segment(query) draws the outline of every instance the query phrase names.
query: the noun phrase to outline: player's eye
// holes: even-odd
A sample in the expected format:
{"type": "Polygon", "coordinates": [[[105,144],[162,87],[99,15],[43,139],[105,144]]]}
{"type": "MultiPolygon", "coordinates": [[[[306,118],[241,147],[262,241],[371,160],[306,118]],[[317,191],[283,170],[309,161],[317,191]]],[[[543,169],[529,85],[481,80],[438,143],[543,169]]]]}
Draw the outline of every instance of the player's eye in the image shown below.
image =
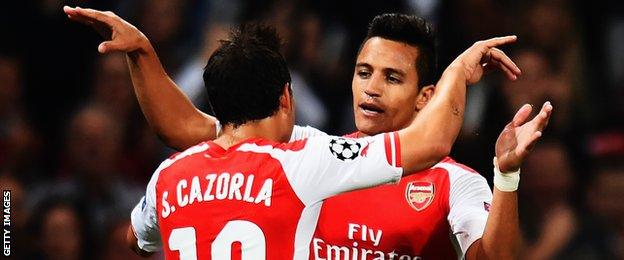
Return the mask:
{"type": "Polygon", "coordinates": [[[399,78],[393,75],[388,75],[386,78],[387,81],[392,84],[401,84],[402,82],[399,78]]]}
{"type": "Polygon", "coordinates": [[[357,75],[361,78],[366,79],[370,77],[371,73],[365,70],[359,70],[361,71],[357,71],[357,75]]]}

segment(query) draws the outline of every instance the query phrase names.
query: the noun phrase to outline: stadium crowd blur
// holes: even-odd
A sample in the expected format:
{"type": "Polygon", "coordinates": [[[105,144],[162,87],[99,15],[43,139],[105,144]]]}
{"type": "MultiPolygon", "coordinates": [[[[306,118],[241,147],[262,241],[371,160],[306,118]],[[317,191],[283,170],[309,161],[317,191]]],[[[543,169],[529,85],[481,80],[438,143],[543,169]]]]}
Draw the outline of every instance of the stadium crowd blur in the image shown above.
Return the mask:
{"type": "Polygon", "coordinates": [[[12,190],[13,255],[26,259],[130,259],[134,257],[123,243],[131,209],[139,200],[152,173],[160,161],[172,153],[149,128],[138,107],[123,54],[99,55],[96,48],[101,38],[88,27],[69,21],[61,10],[63,5],[90,7],[113,11],[134,24],[150,38],[168,72],[198,107],[208,112],[201,74],[207,58],[231,25],[250,20],[263,20],[276,26],[286,42],[283,52],[289,63],[298,106],[298,124],[315,126],[332,134],[345,134],[354,131],[350,86],[356,53],[372,16],[386,12],[401,12],[423,16],[434,24],[439,36],[439,71],[474,41],[501,35],[518,34],[519,42],[504,48],[524,71],[516,83],[493,74],[469,89],[465,124],[452,153],[455,158],[479,171],[491,181],[491,165],[495,137],[523,102],[539,106],[544,100],[551,100],[556,110],[545,135],[523,167],[520,195],[520,213],[523,242],[522,259],[624,259],[624,82],[624,9],[614,0],[609,2],[557,0],[529,1],[496,0],[268,1],[221,0],[215,1],[170,1],[166,0],[90,1],[39,0],[35,1],[8,1],[0,11],[0,133],[0,187],[12,190]]]}

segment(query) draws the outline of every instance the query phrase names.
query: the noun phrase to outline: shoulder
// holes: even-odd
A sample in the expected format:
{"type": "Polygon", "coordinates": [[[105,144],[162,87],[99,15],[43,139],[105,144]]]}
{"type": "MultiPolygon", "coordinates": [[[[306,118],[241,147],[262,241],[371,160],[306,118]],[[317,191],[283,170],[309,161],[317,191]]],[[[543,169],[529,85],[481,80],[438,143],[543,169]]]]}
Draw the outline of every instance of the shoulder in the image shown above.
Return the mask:
{"type": "Polygon", "coordinates": [[[454,160],[449,157],[447,157],[432,167],[432,169],[444,169],[448,174],[452,185],[454,181],[460,179],[483,179],[485,182],[485,178],[481,176],[478,172],[471,168],[454,160]]]}
{"type": "Polygon", "coordinates": [[[358,138],[359,136],[359,131],[354,132],[349,134],[345,134],[343,137],[350,138],[358,138]]]}
{"type": "Polygon", "coordinates": [[[242,144],[235,150],[244,152],[267,153],[271,153],[275,151],[279,151],[283,152],[290,151],[295,152],[303,150],[308,145],[310,138],[301,139],[284,143],[277,142],[266,139],[256,139],[242,144]]]}
{"type": "Polygon", "coordinates": [[[161,163],[161,167],[169,165],[187,157],[206,151],[210,148],[210,146],[208,142],[202,142],[183,151],[172,154],[170,157],[161,163]]]}
{"type": "Polygon", "coordinates": [[[320,130],[310,126],[301,126],[295,125],[291,134],[290,142],[291,141],[300,140],[302,139],[311,137],[316,136],[323,136],[327,135],[326,133],[320,130]]]}
{"type": "Polygon", "coordinates": [[[312,136],[284,143],[277,142],[266,139],[261,139],[259,138],[245,143],[239,146],[236,150],[240,151],[263,152],[269,152],[273,151],[282,152],[298,152],[307,149],[318,149],[319,147],[326,146],[329,148],[336,143],[357,144],[359,143],[351,138],[327,135],[320,135],[318,136],[312,136]]]}
{"type": "Polygon", "coordinates": [[[448,157],[433,167],[445,169],[448,173],[450,187],[449,192],[449,202],[451,208],[463,204],[467,201],[477,201],[481,203],[484,201],[491,201],[492,192],[485,178],[476,171],[469,167],[455,161],[448,157]]]}
{"type": "Polygon", "coordinates": [[[186,161],[186,159],[191,158],[195,155],[197,155],[208,150],[211,146],[206,142],[202,142],[183,151],[172,154],[169,158],[165,159],[158,167],[155,171],[152,179],[157,179],[161,174],[169,169],[178,165],[184,165],[184,163],[180,163],[180,161],[186,161]]]}
{"type": "Polygon", "coordinates": [[[450,157],[447,157],[432,167],[433,168],[440,168],[445,170],[451,174],[457,174],[480,175],[477,171],[463,164],[456,161],[450,157]]]}
{"type": "Polygon", "coordinates": [[[487,181],[483,176],[473,169],[467,166],[456,161],[449,157],[447,157],[431,168],[436,169],[444,169],[448,174],[451,189],[461,189],[466,188],[471,189],[476,188],[472,185],[479,184],[479,186],[490,187],[487,185],[487,181]]]}

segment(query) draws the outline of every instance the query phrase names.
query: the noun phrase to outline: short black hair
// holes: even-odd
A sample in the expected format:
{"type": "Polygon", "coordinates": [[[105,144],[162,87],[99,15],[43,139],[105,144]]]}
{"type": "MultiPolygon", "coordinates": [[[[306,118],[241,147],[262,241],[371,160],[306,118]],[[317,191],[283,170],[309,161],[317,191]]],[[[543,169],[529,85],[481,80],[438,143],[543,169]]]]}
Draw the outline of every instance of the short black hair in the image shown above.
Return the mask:
{"type": "Polygon", "coordinates": [[[366,38],[362,43],[362,47],[366,41],[374,37],[378,37],[389,40],[404,43],[416,47],[419,51],[415,65],[419,79],[419,87],[435,84],[437,65],[437,58],[435,33],[431,24],[419,16],[394,13],[386,13],[374,17],[369,26],[366,38]]]}
{"type": "Polygon", "coordinates": [[[204,70],[203,77],[210,105],[215,115],[222,125],[232,124],[235,128],[250,121],[259,120],[274,115],[279,109],[279,99],[286,83],[291,83],[291,77],[285,59],[279,52],[282,42],[274,27],[259,23],[247,23],[231,31],[229,39],[220,41],[220,45],[210,57],[204,70]]]}

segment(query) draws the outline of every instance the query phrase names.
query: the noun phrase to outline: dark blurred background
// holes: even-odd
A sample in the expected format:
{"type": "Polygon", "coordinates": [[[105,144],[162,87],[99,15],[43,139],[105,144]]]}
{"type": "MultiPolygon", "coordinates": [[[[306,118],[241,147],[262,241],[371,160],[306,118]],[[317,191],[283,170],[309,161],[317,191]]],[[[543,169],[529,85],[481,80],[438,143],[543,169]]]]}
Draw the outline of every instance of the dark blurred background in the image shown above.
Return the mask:
{"type": "Polygon", "coordinates": [[[534,1],[506,0],[262,1],[223,0],[216,1],[130,0],[63,1],[57,0],[6,1],[0,11],[0,185],[13,191],[13,256],[30,259],[133,259],[124,242],[130,211],[144,193],[146,183],[160,161],[171,153],[148,127],[135,99],[124,56],[120,54],[100,55],[96,51],[101,38],[88,27],[70,22],[62,12],[62,5],[89,7],[113,11],[142,30],[152,42],[168,72],[199,108],[207,107],[201,74],[208,56],[230,27],[244,21],[263,20],[275,25],[287,43],[283,51],[290,65],[298,106],[298,124],[314,126],[333,134],[344,134],[355,131],[351,105],[351,81],[356,54],[371,18],[385,12],[400,12],[420,15],[433,23],[439,34],[440,72],[456,56],[475,41],[495,36],[514,34],[520,36],[517,43],[504,49],[524,71],[517,82],[510,82],[497,75],[491,75],[469,90],[465,125],[452,153],[457,160],[474,168],[491,181],[491,165],[494,143],[500,130],[524,102],[539,106],[546,100],[552,101],[555,111],[545,136],[524,165],[520,190],[521,222],[524,240],[522,259],[624,259],[624,71],[624,9],[619,1],[582,1],[552,0],[534,1]]]}

